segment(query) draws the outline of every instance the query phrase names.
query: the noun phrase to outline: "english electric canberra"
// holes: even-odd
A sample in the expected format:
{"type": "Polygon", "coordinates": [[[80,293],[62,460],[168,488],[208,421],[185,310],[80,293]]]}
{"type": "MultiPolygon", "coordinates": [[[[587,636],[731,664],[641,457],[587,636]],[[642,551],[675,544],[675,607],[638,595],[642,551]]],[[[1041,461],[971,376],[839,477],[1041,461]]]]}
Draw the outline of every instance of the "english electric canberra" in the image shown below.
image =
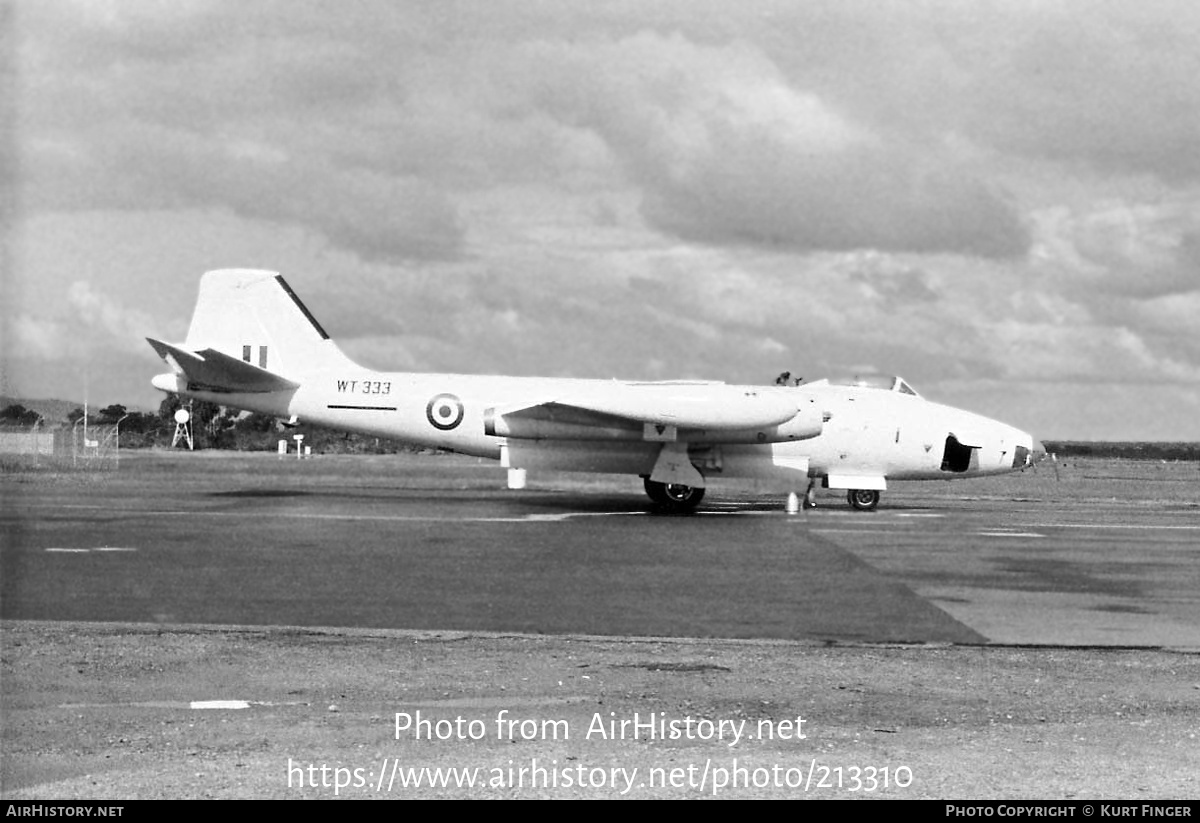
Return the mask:
{"type": "Polygon", "coordinates": [[[927,401],[899,377],[872,375],[841,380],[823,379],[792,386],[756,386],[694,381],[650,382],[371,371],[346,358],[279,273],[237,269],[205,273],[186,341],[178,345],[147,339],[172,370],[152,381],[161,390],[230,407],[499,460],[505,467],[639,475],[651,500],[661,509],[684,512],[696,508],[710,482],[720,479],[755,481],[758,487],[811,496],[814,485],[847,490],[849,503],[858,510],[874,510],[888,480],[947,479],[1005,473],[1030,466],[1046,455],[1042,445],[1028,433],[983,416],[927,401]]]}

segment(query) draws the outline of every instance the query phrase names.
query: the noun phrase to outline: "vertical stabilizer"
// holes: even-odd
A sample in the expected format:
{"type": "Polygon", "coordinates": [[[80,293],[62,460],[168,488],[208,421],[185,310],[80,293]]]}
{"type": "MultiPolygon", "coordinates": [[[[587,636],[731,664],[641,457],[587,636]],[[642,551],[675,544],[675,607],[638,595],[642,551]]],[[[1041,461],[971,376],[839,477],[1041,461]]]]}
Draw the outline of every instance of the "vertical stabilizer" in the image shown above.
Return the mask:
{"type": "Polygon", "coordinates": [[[275,272],[245,269],[227,269],[207,272],[201,279],[198,299],[185,344],[186,349],[197,351],[210,348],[282,376],[296,378],[317,370],[350,364],[346,358],[281,276],[275,272]]]}

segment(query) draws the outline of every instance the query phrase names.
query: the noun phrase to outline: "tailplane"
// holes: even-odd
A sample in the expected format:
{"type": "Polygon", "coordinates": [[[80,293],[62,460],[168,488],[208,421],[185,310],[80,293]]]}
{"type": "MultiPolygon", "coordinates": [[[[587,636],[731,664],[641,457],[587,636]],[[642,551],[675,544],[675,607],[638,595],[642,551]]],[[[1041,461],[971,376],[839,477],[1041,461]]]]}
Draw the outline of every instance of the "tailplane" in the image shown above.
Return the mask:
{"type": "Polygon", "coordinates": [[[210,348],[195,352],[151,338],[146,338],[152,347],[173,368],[173,374],[156,377],[154,385],[166,391],[180,391],[179,377],[182,377],[187,391],[263,393],[294,390],[299,384],[268,371],[210,348]]]}

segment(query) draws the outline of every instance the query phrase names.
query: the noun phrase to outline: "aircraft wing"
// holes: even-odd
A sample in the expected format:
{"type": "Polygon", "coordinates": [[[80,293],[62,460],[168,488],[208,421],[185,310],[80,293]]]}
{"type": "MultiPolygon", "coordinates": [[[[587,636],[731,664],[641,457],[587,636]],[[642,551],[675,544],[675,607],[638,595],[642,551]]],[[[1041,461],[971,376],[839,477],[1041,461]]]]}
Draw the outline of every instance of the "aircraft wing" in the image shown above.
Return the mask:
{"type": "Polygon", "coordinates": [[[643,423],[700,429],[740,429],[768,427],[781,424],[793,418],[797,412],[796,401],[785,393],[717,383],[617,383],[611,386],[574,396],[569,395],[558,400],[560,404],[643,423]]]}
{"type": "Polygon", "coordinates": [[[177,374],[182,374],[193,387],[218,392],[261,393],[283,391],[298,388],[298,384],[257,366],[210,348],[194,352],[147,337],[149,343],[177,374]]]}
{"type": "Polygon", "coordinates": [[[776,426],[795,418],[798,410],[795,401],[783,393],[715,383],[622,383],[614,382],[528,403],[488,409],[485,414],[485,428],[488,434],[530,438],[592,436],[598,439],[617,439],[638,438],[671,440],[679,429],[699,429],[709,431],[735,431],[776,426]]]}

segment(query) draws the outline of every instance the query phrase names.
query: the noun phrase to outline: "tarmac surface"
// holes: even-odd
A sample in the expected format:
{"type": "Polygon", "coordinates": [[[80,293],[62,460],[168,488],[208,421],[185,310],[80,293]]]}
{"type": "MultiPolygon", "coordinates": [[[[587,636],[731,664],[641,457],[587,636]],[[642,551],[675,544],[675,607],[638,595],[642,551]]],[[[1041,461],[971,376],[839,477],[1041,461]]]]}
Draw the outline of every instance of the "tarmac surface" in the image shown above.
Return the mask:
{"type": "Polygon", "coordinates": [[[529,489],[509,490],[495,465],[454,456],[332,457],[280,462],[276,456],[125,454],[115,471],[11,471],[0,477],[0,623],[4,759],[0,760],[0,792],[5,798],[394,796],[425,797],[1003,797],[1196,798],[1200,771],[1200,472],[1196,464],[1078,461],[1002,478],[896,485],[874,513],[852,512],[839,494],[822,493],[817,509],[788,515],[779,497],[713,487],[698,514],[678,517],[653,514],[635,480],[566,475],[530,476],[529,489]],[[608,785],[525,785],[510,779],[486,790],[448,787],[333,791],[332,785],[294,784],[291,764],[363,763],[373,782],[397,758],[446,768],[557,762],[627,768],[726,766],[731,753],[762,769],[872,766],[892,769],[889,786],[851,792],[848,782],[798,788],[790,778],[716,793],[716,783],[645,784],[623,793],[608,785]],[[392,732],[392,719],[415,706],[440,719],[494,723],[498,712],[569,724],[576,736],[597,721],[650,716],[764,723],[779,735],[803,714],[812,724],[811,742],[695,740],[500,738],[418,740],[392,732]],[[900,765],[917,775],[903,787],[895,779],[900,765]]]}
{"type": "Polygon", "coordinates": [[[466,630],[875,642],[937,642],[1200,648],[1200,473],[1194,464],[1135,464],[1118,467],[1126,476],[1096,476],[1096,469],[1043,470],[1004,478],[905,484],[887,493],[876,513],[854,512],[833,492],[821,495],[818,508],[789,516],[779,497],[713,489],[697,515],[677,517],[654,515],[636,480],[553,475],[521,491],[504,489],[504,473],[492,464],[454,456],[336,457],[284,462],[273,456],[194,456],[190,461],[157,453],[126,457],[120,470],[6,485],[0,563],[0,618],[19,619],[466,630]]]}

